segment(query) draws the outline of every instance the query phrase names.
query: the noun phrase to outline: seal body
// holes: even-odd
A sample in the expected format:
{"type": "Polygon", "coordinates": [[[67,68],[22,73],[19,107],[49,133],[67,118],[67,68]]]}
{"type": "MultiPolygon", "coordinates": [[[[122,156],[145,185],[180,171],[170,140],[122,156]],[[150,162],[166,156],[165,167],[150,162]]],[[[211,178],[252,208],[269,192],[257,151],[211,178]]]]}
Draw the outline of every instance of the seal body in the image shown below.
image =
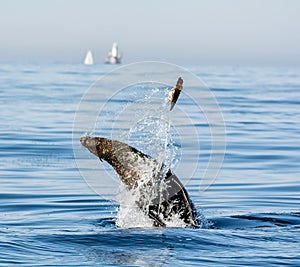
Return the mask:
{"type": "Polygon", "coordinates": [[[104,160],[113,167],[128,190],[139,190],[139,197],[136,203],[140,209],[152,219],[154,226],[166,226],[166,221],[170,220],[174,215],[179,217],[188,227],[197,227],[198,224],[196,212],[186,190],[177,177],[164,165],[158,163],[155,159],[128,145],[119,141],[100,137],[83,136],[80,141],[82,145],[86,147],[89,151],[98,157],[101,161],[104,160]]]}

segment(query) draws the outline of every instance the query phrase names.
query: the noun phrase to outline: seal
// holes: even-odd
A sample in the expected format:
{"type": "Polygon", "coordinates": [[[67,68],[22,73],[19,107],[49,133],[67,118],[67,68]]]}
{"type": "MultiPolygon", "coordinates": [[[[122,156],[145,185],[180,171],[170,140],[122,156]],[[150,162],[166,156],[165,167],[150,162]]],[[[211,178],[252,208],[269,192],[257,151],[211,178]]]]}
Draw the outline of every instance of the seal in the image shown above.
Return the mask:
{"type": "Polygon", "coordinates": [[[105,161],[111,165],[120,177],[121,180],[128,190],[134,190],[138,189],[140,193],[137,205],[153,222],[153,226],[158,226],[165,227],[168,220],[171,220],[173,216],[177,216],[185,223],[187,227],[198,227],[197,214],[186,190],[175,174],[173,174],[169,168],[163,164],[159,164],[156,160],[133,147],[119,141],[100,137],[83,136],[80,141],[82,145],[101,160],[105,161]]]}

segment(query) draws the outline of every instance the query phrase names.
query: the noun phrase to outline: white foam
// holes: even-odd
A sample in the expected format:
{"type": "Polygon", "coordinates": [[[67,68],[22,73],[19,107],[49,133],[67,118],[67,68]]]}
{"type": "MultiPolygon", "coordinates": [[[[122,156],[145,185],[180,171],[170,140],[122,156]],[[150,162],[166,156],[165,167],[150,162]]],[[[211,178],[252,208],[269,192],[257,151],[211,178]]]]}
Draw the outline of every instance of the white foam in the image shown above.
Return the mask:
{"type": "Polygon", "coordinates": [[[139,198],[139,194],[136,194],[138,190],[129,191],[125,189],[123,185],[121,185],[120,188],[120,192],[117,198],[120,204],[118,211],[116,223],[117,226],[121,228],[145,228],[152,227],[153,223],[149,217],[145,215],[145,213],[137,206],[136,202],[139,198]]]}

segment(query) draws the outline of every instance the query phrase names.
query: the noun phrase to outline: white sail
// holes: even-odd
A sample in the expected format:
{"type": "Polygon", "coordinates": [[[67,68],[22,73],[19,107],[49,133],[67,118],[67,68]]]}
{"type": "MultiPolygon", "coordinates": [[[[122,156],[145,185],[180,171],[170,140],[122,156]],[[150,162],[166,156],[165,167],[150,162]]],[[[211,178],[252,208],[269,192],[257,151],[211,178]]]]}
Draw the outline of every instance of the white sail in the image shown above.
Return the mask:
{"type": "Polygon", "coordinates": [[[121,63],[121,56],[118,51],[118,47],[117,43],[113,43],[111,50],[109,52],[106,60],[105,63],[110,64],[117,64],[121,63]]]}
{"type": "Polygon", "coordinates": [[[111,56],[113,57],[117,57],[118,55],[118,47],[116,43],[113,43],[111,51],[111,56]]]}
{"type": "Polygon", "coordinates": [[[90,65],[94,64],[93,58],[91,50],[89,50],[86,55],[84,62],[85,65],[90,65]]]}

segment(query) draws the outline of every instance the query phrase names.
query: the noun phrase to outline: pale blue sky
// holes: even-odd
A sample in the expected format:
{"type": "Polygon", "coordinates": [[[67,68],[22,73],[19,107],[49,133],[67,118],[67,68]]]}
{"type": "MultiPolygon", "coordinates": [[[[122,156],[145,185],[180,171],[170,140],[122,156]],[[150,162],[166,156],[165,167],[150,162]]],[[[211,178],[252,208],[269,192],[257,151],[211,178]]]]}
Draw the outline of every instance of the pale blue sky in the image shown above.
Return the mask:
{"type": "Polygon", "coordinates": [[[174,0],[152,1],[138,0],[116,1],[86,0],[0,0],[0,62],[63,62],[78,63],[82,61],[87,50],[92,49],[96,62],[101,63],[112,43],[116,41],[124,55],[124,62],[131,62],[144,60],[160,60],[182,64],[218,64],[277,65],[300,64],[300,0],[186,0],[178,1],[174,0]]]}

